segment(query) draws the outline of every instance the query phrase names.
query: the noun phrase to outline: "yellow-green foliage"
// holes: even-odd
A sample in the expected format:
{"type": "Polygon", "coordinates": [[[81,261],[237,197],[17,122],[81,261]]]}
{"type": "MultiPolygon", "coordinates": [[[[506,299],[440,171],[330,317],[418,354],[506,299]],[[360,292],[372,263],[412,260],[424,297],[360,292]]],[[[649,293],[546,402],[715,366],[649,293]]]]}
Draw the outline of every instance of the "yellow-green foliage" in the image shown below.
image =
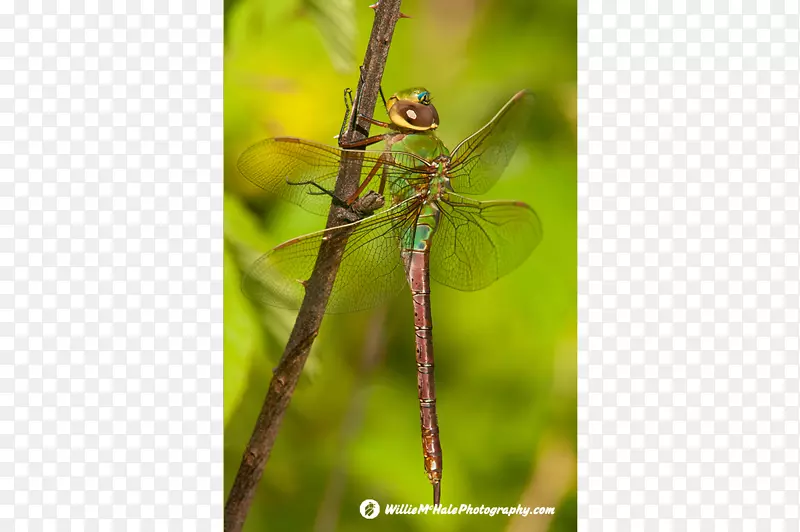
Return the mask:
{"type": "MultiPolygon", "coordinates": [[[[431,91],[442,121],[438,133],[450,148],[481,125],[517,90],[528,87],[538,95],[534,123],[504,177],[486,198],[523,200],[536,208],[544,227],[544,241],[523,266],[483,291],[463,294],[434,283],[432,296],[438,403],[444,459],[443,503],[557,506],[555,519],[529,518],[522,523],[501,516],[361,518],[357,510],[362,499],[414,504],[430,502],[431,491],[422,466],[410,297],[404,292],[381,311],[326,317],[304,374],[287,413],[245,530],[312,531],[317,520],[327,524],[317,530],[447,531],[572,530],[576,527],[576,194],[576,5],[574,1],[494,0],[406,0],[402,10],[414,18],[398,21],[383,84],[386,93],[421,84],[431,91]],[[364,351],[374,351],[375,367],[365,369],[364,351]]],[[[236,159],[247,146],[268,136],[291,135],[334,145],[343,114],[342,90],[357,83],[357,63],[363,56],[372,21],[369,1],[226,0],[225,115],[225,482],[229,489],[272,374],[293,322],[293,313],[255,306],[238,291],[241,269],[273,246],[289,238],[323,228],[326,220],[262,195],[236,172],[236,159]]]]}

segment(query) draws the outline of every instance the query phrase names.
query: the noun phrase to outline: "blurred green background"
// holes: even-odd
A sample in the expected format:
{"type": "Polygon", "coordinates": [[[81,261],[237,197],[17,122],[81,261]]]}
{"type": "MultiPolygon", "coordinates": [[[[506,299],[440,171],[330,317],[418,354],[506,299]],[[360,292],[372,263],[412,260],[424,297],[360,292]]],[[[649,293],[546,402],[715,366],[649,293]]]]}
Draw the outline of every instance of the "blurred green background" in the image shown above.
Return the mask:
{"type": "MultiPolygon", "coordinates": [[[[520,268],[482,291],[462,293],[434,283],[432,296],[439,419],[444,457],[443,503],[501,506],[555,506],[554,517],[420,516],[361,518],[358,507],[366,497],[389,503],[430,503],[431,489],[424,471],[421,449],[411,302],[406,291],[376,311],[327,316],[283,423],[246,526],[246,531],[421,530],[454,531],[576,530],[576,261],[577,229],[576,188],[576,1],[406,0],[401,10],[414,18],[398,21],[382,86],[387,94],[419,84],[431,91],[442,122],[438,134],[450,148],[484,124],[521,87],[535,91],[538,109],[525,139],[499,184],[483,198],[524,200],[536,209],[544,226],[544,242],[520,268]]],[[[242,150],[262,138],[287,134],[333,145],[343,117],[342,90],[355,85],[374,16],[368,1],[328,0],[225,0],[225,474],[226,498],[295,313],[253,305],[239,290],[241,272],[262,253],[289,238],[324,228],[325,219],[264,195],[240,176],[235,163],[242,150]]]]}

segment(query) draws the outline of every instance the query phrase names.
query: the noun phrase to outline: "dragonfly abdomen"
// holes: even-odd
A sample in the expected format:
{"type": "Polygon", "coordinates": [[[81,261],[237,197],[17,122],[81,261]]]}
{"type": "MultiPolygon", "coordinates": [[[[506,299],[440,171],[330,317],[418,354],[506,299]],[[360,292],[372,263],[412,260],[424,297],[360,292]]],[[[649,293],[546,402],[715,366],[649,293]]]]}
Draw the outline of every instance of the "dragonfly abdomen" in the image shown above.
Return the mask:
{"type": "Polygon", "coordinates": [[[418,395],[420,406],[420,418],[425,471],[434,489],[434,504],[439,504],[442,469],[442,453],[439,436],[434,375],[434,360],[430,295],[430,274],[429,263],[431,242],[441,213],[433,203],[423,205],[412,230],[413,234],[408,235],[404,242],[405,248],[403,252],[414,309],[414,320],[418,389],[418,395]]]}
{"type": "Polygon", "coordinates": [[[434,374],[434,361],[430,296],[429,254],[427,250],[412,249],[404,253],[408,268],[408,278],[413,300],[418,391],[424,465],[427,475],[434,488],[434,504],[439,504],[440,484],[442,476],[442,453],[439,436],[438,420],[436,410],[436,400],[434,374]]]}
{"type": "Polygon", "coordinates": [[[418,215],[416,223],[405,236],[403,244],[405,251],[425,251],[430,249],[432,238],[438,224],[440,212],[434,203],[430,203],[422,206],[418,215]]]}

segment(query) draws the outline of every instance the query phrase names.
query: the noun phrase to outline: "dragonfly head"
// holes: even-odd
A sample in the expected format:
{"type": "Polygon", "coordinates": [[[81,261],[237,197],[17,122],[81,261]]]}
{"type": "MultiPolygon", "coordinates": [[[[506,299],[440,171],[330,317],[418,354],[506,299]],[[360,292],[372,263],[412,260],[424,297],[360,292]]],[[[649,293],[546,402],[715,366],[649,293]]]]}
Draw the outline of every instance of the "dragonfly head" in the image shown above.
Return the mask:
{"type": "Polygon", "coordinates": [[[397,92],[387,100],[387,111],[393,124],[402,129],[408,129],[418,131],[424,131],[436,129],[440,123],[438,113],[431,102],[431,95],[427,90],[421,87],[417,87],[397,92]]]}

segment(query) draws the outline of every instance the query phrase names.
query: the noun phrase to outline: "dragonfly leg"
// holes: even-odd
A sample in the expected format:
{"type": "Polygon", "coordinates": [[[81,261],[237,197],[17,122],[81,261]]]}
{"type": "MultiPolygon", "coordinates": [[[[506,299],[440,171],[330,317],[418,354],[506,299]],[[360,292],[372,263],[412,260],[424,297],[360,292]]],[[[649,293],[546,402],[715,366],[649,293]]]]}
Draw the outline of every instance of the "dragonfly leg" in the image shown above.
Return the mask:
{"type": "MultiPolygon", "coordinates": [[[[343,137],[348,124],[348,119],[351,119],[350,128],[354,130],[357,126],[358,118],[371,124],[386,128],[392,128],[390,123],[370,118],[359,112],[357,113],[360,101],[361,89],[364,80],[363,69],[363,64],[360,68],[360,74],[358,86],[356,93],[356,99],[354,103],[351,88],[346,88],[344,92],[345,114],[339,133],[340,147],[349,148],[371,145],[379,141],[376,136],[364,140],[359,143],[347,143],[340,141],[343,137]]],[[[388,116],[388,106],[382,89],[379,85],[379,93],[383,103],[384,109],[388,116]]]]}
{"type": "Polygon", "coordinates": [[[387,168],[384,166],[380,181],[378,193],[382,196],[383,196],[387,179],[387,168]]]}
{"type": "Polygon", "coordinates": [[[359,116],[359,119],[363,120],[371,124],[379,126],[379,127],[390,128],[392,127],[390,123],[385,122],[377,120],[373,118],[366,117],[366,116],[360,113],[359,112],[358,118],[359,116]]]}
{"type": "Polygon", "coordinates": [[[373,167],[370,171],[367,176],[355,192],[351,196],[347,198],[346,203],[349,206],[351,206],[369,184],[372,180],[382,165],[385,160],[383,154],[381,156],[373,167]]]}
{"type": "Polygon", "coordinates": [[[309,194],[316,195],[320,195],[324,194],[329,196],[336,202],[341,206],[347,207],[349,204],[345,201],[341,200],[335,193],[323,187],[317,183],[309,180],[310,181],[301,181],[288,183],[291,185],[308,185],[316,188],[319,192],[308,192],[309,194]]]}
{"type": "Polygon", "coordinates": [[[305,181],[301,182],[293,182],[292,185],[308,185],[316,188],[319,192],[308,192],[309,194],[326,195],[330,196],[334,204],[346,210],[342,215],[347,222],[354,222],[372,214],[376,210],[384,206],[385,201],[382,195],[372,191],[364,198],[359,199],[355,198],[351,201],[345,201],[340,198],[333,192],[325,188],[313,181],[305,181]]]}
{"type": "MultiPolygon", "coordinates": [[[[389,128],[390,124],[369,118],[360,113],[356,113],[360,96],[357,91],[355,106],[353,100],[351,88],[346,88],[344,92],[345,113],[338,137],[338,143],[341,148],[348,149],[369,146],[385,140],[385,134],[378,135],[354,142],[343,141],[349,118],[352,116],[351,130],[356,127],[356,119],[360,118],[370,123],[383,127],[389,128]]],[[[361,85],[362,80],[359,80],[359,88],[361,85]]]]}
{"type": "Polygon", "coordinates": [[[361,98],[363,86],[365,81],[364,74],[364,66],[360,64],[359,71],[359,79],[356,91],[356,98],[354,104],[351,98],[351,105],[353,105],[352,121],[350,125],[350,130],[355,130],[357,127],[357,112],[360,107],[361,98]]]}
{"type": "Polygon", "coordinates": [[[340,130],[338,138],[342,139],[346,129],[351,112],[351,109],[353,109],[353,101],[352,90],[349,88],[345,88],[344,93],[345,113],[340,130]]]}
{"type": "Polygon", "coordinates": [[[381,86],[379,86],[379,93],[383,103],[384,108],[386,111],[388,116],[388,106],[381,86]]]}
{"type": "Polygon", "coordinates": [[[382,134],[374,136],[359,141],[351,142],[345,142],[340,135],[339,142],[339,146],[346,149],[369,146],[385,140],[386,138],[386,134],[382,134]]]}

